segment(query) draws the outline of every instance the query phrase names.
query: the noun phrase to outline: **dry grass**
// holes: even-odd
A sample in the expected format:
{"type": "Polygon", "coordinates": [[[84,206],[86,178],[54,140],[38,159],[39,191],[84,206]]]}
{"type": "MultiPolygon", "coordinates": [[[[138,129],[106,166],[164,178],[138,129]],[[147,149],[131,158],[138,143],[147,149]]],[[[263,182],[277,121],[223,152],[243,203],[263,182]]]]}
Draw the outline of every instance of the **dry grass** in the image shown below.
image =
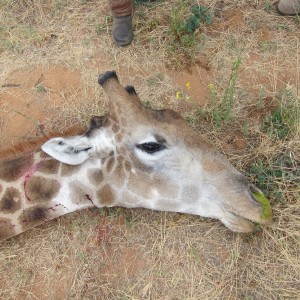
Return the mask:
{"type": "Polygon", "coordinates": [[[300,21],[295,17],[278,16],[272,6],[272,1],[198,1],[203,5],[211,7],[215,15],[213,23],[197,30],[194,37],[197,42],[190,61],[179,52],[170,52],[169,18],[171,10],[179,4],[178,0],[153,2],[137,6],[134,19],[135,39],[131,47],[119,48],[114,46],[110,36],[111,19],[107,1],[48,1],[32,0],[16,1],[6,0],[0,2],[0,87],[0,145],[5,146],[20,140],[79,123],[84,124],[90,116],[102,114],[106,108],[105,98],[97,84],[97,75],[105,70],[117,69],[123,84],[134,84],[142,99],[156,108],[170,107],[183,113],[193,127],[215,143],[220,150],[240,169],[244,171],[268,193],[274,210],[274,224],[252,235],[233,234],[217,221],[179,214],[119,209],[89,210],[63,217],[0,244],[0,299],[6,299],[233,299],[300,299],[300,211],[299,184],[300,176],[299,71],[300,21]],[[211,103],[202,109],[183,87],[176,85],[177,78],[185,79],[184,70],[188,64],[192,64],[192,76],[196,77],[198,70],[205,85],[197,92],[209,94],[208,83],[213,83],[217,109],[223,98],[228,84],[232,63],[240,55],[243,60],[237,74],[230,117],[220,128],[214,126],[211,103]],[[266,115],[273,112],[275,107],[280,107],[289,115],[279,123],[290,132],[280,139],[281,127],[276,127],[275,120],[266,121],[266,115]],[[272,130],[262,128],[265,121],[269,127],[273,124],[272,130]],[[176,91],[182,92],[182,98],[176,99],[176,91]],[[7,87],[6,84],[22,84],[16,87],[7,87]],[[173,66],[180,70],[169,70],[173,66]]]}

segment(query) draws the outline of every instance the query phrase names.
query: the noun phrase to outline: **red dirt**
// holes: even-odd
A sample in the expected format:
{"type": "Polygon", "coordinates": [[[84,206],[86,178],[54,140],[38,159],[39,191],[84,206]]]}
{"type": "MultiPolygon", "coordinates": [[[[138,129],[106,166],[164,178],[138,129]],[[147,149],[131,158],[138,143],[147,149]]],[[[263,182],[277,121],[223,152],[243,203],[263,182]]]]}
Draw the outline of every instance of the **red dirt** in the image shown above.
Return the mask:
{"type": "Polygon", "coordinates": [[[46,119],[51,117],[51,110],[52,114],[56,108],[61,106],[67,97],[75,93],[81,88],[80,81],[81,76],[79,70],[72,70],[62,67],[53,66],[49,68],[40,67],[33,70],[18,70],[9,75],[4,85],[3,90],[0,94],[0,107],[4,107],[6,113],[2,113],[2,131],[4,135],[1,140],[0,147],[7,147],[14,143],[21,141],[29,137],[39,136],[43,134],[43,123],[46,119]],[[18,86],[9,86],[11,85],[20,85],[18,86]]]}
{"type": "Polygon", "coordinates": [[[209,84],[211,83],[212,77],[213,72],[197,66],[193,66],[190,72],[186,71],[173,72],[169,71],[168,74],[173,81],[179,86],[179,90],[180,94],[177,94],[180,100],[182,98],[191,101],[198,104],[198,105],[203,106],[208,102],[210,97],[209,84]],[[180,88],[181,89],[183,93],[180,92],[180,88]]]}

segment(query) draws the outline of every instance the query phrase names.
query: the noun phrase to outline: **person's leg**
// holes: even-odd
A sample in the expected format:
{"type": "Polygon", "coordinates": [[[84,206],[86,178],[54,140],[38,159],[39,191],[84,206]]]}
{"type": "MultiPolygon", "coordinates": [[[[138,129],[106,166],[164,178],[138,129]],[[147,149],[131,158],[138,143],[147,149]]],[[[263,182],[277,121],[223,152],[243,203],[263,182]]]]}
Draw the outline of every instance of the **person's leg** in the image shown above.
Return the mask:
{"type": "Polygon", "coordinates": [[[277,7],[279,12],[282,14],[287,15],[291,15],[300,14],[300,0],[280,0],[277,7]]]}
{"type": "Polygon", "coordinates": [[[132,20],[132,16],[133,10],[132,0],[109,0],[110,6],[112,11],[113,17],[112,35],[114,40],[117,45],[124,46],[130,44],[133,38],[132,20]]]}

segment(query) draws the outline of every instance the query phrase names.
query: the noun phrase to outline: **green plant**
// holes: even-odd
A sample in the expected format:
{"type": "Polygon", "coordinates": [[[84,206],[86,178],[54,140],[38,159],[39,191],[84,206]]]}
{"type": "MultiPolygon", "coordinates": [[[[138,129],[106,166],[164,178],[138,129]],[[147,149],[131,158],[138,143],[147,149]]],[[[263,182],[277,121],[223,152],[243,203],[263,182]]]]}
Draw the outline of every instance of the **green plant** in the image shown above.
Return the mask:
{"type": "Polygon", "coordinates": [[[183,63],[191,63],[195,54],[198,45],[195,33],[197,28],[204,24],[210,24],[212,21],[212,13],[210,9],[200,5],[196,5],[188,6],[184,1],[180,1],[171,11],[169,19],[169,43],[168,50],[169,56],[173,57],[172,61],[176,62],[175,68],[179,65],[183,63]]]}
{"type": "Polygon", "coordinates": [[[222,123],[226,123],[231,119],[232,115],[232,111],[234,103],[234,98],[236,90],[236,82],[239,68],[241,64],[241,57],[242,56],[238,55],[237,59],[233,61],[232,65],[231,74],[223,96],[221,102],[217,101],[215,90],[215,86],[212,84],[209,85],[210,92],[210,96],[212,108],[211,116],[213,122],[216,127],[220,127],[222,123]]]}
{"type": "Polygon", "coordinates": [[[209,24],[212,22],[212,14],[210,10],[210,9],[200,5],[199,6],[195,5],[196,6],[192,6],[191,10],[192,14],[191,15],[184,26],[186,31],[190,34],[194,33],[197,28],[200,24],[200,23],[209,24]]]}
{"type": "Polygon", "coordinates": [[[173,33],[175,37],[179,42],[186,34],[191,36],[200,25],[201,23],[206,24],[210,24],[212,21],[212,13],[210,9],[200,5],[195,5],[191,6],[190,10],[186,7],[183,1],[182,1],[178,8],[172,9],[170,19],[170,28],[172,35],[173,33]],[[190,15],[186,21],[186,14],[190,15]]]}
{"type": "Polygon", "coordinates": [[[43,85],[40,85],[36,86],[36,89],[38,93],[46,93],[47,91],[47,90],[43,85]]]}

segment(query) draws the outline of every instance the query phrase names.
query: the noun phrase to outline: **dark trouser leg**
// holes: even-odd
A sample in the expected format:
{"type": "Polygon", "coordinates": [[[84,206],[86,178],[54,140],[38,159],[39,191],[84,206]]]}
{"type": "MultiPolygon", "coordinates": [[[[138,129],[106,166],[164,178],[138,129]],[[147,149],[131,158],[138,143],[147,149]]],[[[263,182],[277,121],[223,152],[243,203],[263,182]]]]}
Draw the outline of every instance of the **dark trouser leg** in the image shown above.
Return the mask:
{"type": "Polygon", "coordinates": [[[132,4],[132,0],[109,0],[110,6],[114,17],[115,16],[120,17],[125,16],[132,15],[132,10],[133,6],[132,4]]]}

